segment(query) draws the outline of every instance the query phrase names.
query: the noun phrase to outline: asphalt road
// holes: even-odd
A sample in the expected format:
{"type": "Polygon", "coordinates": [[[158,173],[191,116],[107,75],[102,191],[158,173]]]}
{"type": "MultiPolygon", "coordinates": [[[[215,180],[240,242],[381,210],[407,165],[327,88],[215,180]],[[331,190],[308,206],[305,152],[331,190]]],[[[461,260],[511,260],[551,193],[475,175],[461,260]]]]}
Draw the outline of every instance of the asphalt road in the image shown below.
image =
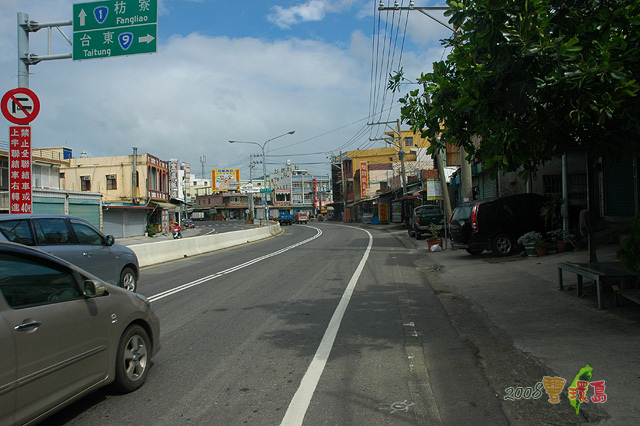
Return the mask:
{"type": "Polygon", "coordinates": [[[381,425],[458,424],[493,425],[507,424],[498,401],[477,364],[473,349],[459,339],[420,267],[422,255],[396,236],[379,229],[315,222],[308,225],[287,226],[280,236],[230,249],[146,268],[142,272],[138,290],[149,298],[161,321],[162,349],[155,360],[145,385],[133,394],[119,395],[103,389],[85,398],[50,419],[46,424],[59,425],[112,424],[116,425],[241,424],[271,425],[298,424],[313,425],[381,425]]]}

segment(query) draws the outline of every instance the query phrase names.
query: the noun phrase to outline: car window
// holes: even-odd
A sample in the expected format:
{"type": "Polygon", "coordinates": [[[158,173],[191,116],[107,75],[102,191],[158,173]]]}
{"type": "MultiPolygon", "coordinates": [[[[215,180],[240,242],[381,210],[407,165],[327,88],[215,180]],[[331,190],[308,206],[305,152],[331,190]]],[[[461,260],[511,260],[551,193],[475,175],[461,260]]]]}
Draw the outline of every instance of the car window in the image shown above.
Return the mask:
{"type": "Polygon", "coordinates": [[[10,220],[0,221],[0,231],[8,241],[25,245],[34,246],[34,239],[30,228],[28,219],[21,219],[19,220],[10,220]]]}
{"type": "Polygon", "coordinates": [[[499,201],[492,201],[488,202],[480,203],[479,206],[477,216],[478,221],[488,220],[496,217],[498,211],[499,201]]]}
{"type": "Polygon", "coordinates": [[[523,198],[521,197],[513,197],[506,200],[505,201],[505,202],[511,210],[512,211],[514,216],[521,216],[525,214],[526,214],[526,209],[524,204],[523,203],[523,198]]]}
{"type": "Polygon", "coordinates": [[[72,221],[71,225],[76,235],[79,244],[98,245],[103,245],[104,241],[101,235],[95,230],[86,224],[72,221]]]}
{"type": "Polygon", "coordinates": [[[469,220],[471,216],[471,205],[465,205],[459,205],[455,210],[452,219],[456,221],[461,220],[469,220]]]}
{"type": "Polygon", "coordinates": [[[421,214],[436,214],[441,212],[440,208],[438,206],[434,205],[425,205],[416,209],[416,214],[420,215],[421,214]]]}
{"type": "Polygon", "coordinates": [[[72,243],[72,239],[68,228],[65,219],[61,218],[42,218],[34,220],[34,227],[36,231],[36,237],[39,245],[45,245],[68,244],[72,243]]]}
{"type": "Polygon", "coordinates": [[[0,253],[0,291],[11,308],[17,309],[83,298],[71,270],[51,262],[34,258],[26,258],[7,253],[0,253]]]}

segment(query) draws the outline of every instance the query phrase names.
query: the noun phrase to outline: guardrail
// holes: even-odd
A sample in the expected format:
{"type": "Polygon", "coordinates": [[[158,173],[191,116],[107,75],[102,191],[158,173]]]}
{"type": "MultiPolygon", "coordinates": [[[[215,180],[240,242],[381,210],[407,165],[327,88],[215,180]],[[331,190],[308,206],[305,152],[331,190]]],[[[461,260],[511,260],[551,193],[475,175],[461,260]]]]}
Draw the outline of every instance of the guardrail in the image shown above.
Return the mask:
{"type": "Polygon", "coordinates": [[[174,260],[197,255],[256,241],[272,236],[276,235],[282,231],[278,223],[260,228],[228,232],[220,234],[208,235],[186,238],[133,245],[129,246],[137,255],[140,267],[148,266],[174,260]]]}

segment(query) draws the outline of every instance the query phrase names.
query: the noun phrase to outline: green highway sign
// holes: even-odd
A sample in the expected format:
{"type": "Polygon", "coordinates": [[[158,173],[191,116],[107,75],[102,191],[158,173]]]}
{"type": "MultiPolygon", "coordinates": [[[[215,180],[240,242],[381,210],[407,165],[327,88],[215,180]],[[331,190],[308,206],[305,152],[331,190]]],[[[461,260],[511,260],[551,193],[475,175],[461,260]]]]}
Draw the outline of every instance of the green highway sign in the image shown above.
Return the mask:
{"type": "Polygon", "coordinates": [[[149,53],[155,53],[157,49],[157,26],[158,0],[106,0],[93,2],[73,4],[73,60],[80,60],[149,53]]]}
{"type": "Polygon", "coordinates": [[[157,23],[158,8],[157,7],[158,0],[106,0],[93,2],[73,4],[73,32],[80,31],[127,26],[146,24],[157,23]]]}
{"type": "Polygon", "coordinates": [[[157,24],[150,24],[148,25],[140,25],[129,27],[116,28],[78,32],[73,34],[73,60],[93,59],[147,53],[155,53],[157,50],[156,37],[157,39],[157,24]]]}

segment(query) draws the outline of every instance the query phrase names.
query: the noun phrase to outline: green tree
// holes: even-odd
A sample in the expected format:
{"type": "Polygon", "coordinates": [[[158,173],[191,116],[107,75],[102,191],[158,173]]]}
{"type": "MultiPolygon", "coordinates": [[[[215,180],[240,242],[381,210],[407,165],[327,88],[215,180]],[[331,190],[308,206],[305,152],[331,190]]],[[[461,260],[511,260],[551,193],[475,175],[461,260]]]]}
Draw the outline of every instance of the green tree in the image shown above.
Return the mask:
{"type": "MultiPolygon", "coordinates": [[[[418,80],[422,87],[400,98],[402,119],[433,141],[440,134],[440,146],[446,142],[464,147],[467,153],[493,172],[520,170],[521,177],[527,178],[536,172],[539,165],[567,152],[586,149],[590,155],[611,158],[640,152],[640,105],[638,101],[640,64],[640,2],[636,0],[447,0],[449,22],[457,28],[455,35],[442,42],[452,49],[446,60],[433,64],[433,73],[423,74],[418,80]],[[482,139],[477,148],[471,140],[476,135],[482,139]]],[[[401,71],[390,79],[390,88],[397,90],[403,77],[401,71]]]]}

